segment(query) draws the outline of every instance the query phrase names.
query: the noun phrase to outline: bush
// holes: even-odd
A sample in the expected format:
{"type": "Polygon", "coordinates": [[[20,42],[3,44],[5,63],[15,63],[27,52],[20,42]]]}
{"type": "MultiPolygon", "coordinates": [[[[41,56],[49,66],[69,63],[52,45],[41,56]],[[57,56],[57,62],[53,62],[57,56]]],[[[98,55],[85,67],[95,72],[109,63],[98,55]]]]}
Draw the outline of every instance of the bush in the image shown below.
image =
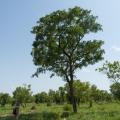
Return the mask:
{"type": "Polygon", "coordinates": [[[43,120],[60,120],[60,117],[58,113],[52,112],[44,112],[42,113],[43,115],[43,120]]]}
{"type": "Polygon", "coordinates": [[[36,110],[36,106],[33,105],[31,108],[31,110],[36,110]]]}
{"type": "Polygon", "coordinates": [[[65,106],[64,104],[63,110],[66,111],[72,111],[72,106],[68,104],[66,104],[65,106]]]}
{"type": "Polygon", "coordinates": [[[61,116],[61,118],[65,118],[69,117],[70,113],[69,111],[64,111],[61,116]]]}
{"type": "Polygon", "coordinates": [[[51,106],[52,105],[51,102],[47,102],[47,106],[51,106]]]}

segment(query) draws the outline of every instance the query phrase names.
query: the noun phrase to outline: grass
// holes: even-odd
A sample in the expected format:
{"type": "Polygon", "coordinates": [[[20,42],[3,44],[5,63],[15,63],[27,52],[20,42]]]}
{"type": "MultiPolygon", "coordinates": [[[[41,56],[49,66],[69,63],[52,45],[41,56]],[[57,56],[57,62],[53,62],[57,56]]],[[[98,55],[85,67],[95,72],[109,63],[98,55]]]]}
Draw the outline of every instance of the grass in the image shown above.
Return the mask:
{"type": "MultiPolygon", "coordinates": [[[[94,104],[92,108],[89,108],[87,104],[81,104],[78,108],[78,112],[77,114],[71,113],[70,112],[70,116],[65,120],[120,120],[120,104],[116,103],[106,103],[102,104],[94,104]]],[[[20,119],[18,120],[58,120],[56,119],[50,119],[50,117],[47,119],[43,119],[43,113],[45,117],[46,116],[50,116],[51,113],[58,113],[60,116],[63,112],[63,106],[61,105],[53,105],[48,107],[46,104],[38,104],[40,105],[36,105],[36,111],[32,112],[31,109],[30,111],[31,105],[27,105],[27,107],[25,108],[21,108],[21,112],[20,119]]],[[[8,105],[4,108],[0,107],[0,120],[14,120],[14,118],[11,113],[12,113],[12,107],[8,105]]]]}

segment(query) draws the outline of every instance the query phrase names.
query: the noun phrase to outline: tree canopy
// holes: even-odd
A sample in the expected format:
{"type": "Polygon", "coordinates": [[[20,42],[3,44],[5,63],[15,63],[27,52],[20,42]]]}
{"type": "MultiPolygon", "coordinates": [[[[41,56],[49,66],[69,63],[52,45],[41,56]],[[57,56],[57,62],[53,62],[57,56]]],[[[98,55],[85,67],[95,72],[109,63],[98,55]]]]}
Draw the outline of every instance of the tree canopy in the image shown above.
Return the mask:
{"type": "Polygon", "coordinates": [[[102,45],[104,42],[100,40],[95,40],[91,41],[91,40],[87,41],[83,40],[83,37],[91,32],[92,32],[96,33],[97,31],[102,30],[101,25],[96,22],[96,16],[91,15],[91,11],[85,10],[81,8],[77,7],[74,8],[67,11],[64,10],[62,11],[59,10],[43,17],[37,22],[37,26],[33,27],[32,34],[33,32],[36,36],[34,43],[33,41],[33,46],[32,53],[34,64],[38,66],[38,68],[36,74],[37,75],[42,72],[44,72],[47,70],[49,70],[63,77],[64,75],[65,79],[63,80],[66,80],[66,75],[67,73],[67,77],[70,72],[70,68],[69,63],[72,62],[72,66],[74,66],[72,69],[73,73],[77,68],[81,68],[90,64],[93,64],[103,59],[102,55],[105,51],[102,49],[100,49],[102,45]]]}

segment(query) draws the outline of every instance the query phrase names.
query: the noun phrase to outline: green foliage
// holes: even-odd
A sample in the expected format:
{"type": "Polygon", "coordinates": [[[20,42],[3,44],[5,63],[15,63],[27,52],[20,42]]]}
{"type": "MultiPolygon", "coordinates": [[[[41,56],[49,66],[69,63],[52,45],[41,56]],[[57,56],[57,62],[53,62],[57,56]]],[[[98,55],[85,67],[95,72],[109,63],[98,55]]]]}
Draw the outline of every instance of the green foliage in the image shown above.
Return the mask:
{"type": "Polygon", "coordinates": [[[60,115],[58,113],[52,112],[44,112],[42,113],[43,115],[43,120],[60,120],[60,115]]]}
{"type": "Polygon", "coordinates": [[[93,64],[103,59],[102,55],[105,51],[100,47],[102,46],[104,42],[100,40],[94,40],[84,41],[83,38],[86,35],[92,32],[95,33],[99,31],[100,30],[102,30],[101,25],[96,22],[97,17],[92,15],[91,16],[91,11],[85,10],[79,7],[74,7],[76,8],[70,9],[67,11],[63,10],[59,10],[43,17],[38,21],[36,26],[34,27],[33,28],[32,33],[36,35],[36,39],[33,43],[32,55],[34,64],[38,66],[38,68],[35,74],[36,76],[40,73],[49,70],[53,72],[52,76],[55,73],[60,76],[65,78],[63,79],[66,80],[66,75],[69,76],[70,71],[70,67],[72,64],[72,69],[73,73],[78,68],[82,69],[81,68],[90,64],[93,64]]]}
{"type": "Polygon", "coordinates": [[[44,103],[48,101],[48,96],[46,92],[43,92],[39,93],[38,92],[35,96],[34,94],[35,98],[35,103],[44,103]]]}
{"type": "Polygon", "coordinates": [[[113,95],[115,99],[120,100],[120,83],[116,82],[118,83],[115,83],[110,86],[110,90],[113,95]]]}
{"type": "Polygon", "coordinates": [[[75,80],[73,85],[74,85],[76,99],[77,99],[79,105],[80,100],[82,102],[86,102],[88,100],[89,94],[90,84],[87,82],[80,82],[80,80],[77,80],[76,82],[75,80]]]}
{"type": "Polygon", "coordinates": [[[51,89],[50,89],[48,93],[49,99],[49,100],[51,103],[55,102],[55,91],[51,89]]]}
{"type": "Polygon", "coordinates": [[[0,104],[1,106],[5,106],[6,104],[10,103],[10,97],[8,93],[0,93],[0,104]]]}
{"type": "Polygon", "coordinates": [[[60,100],[60,102],[62,105],[65,101],[65,88],[63,87],[59,87],[60,100]]]}
{"type": "Polygon", "coordinates": [[[108,102],[111,102],[112,100],[112,95],[106,91],[104,90],[100,90],[94,85],[92,85],[90,91],[90,96],[88,96],[92,99],[90,100],[94,100],[96,102],[106,102],[104,101],[108,102]]]}
{"type": "Polygon", "coordinates": [[[51,102],[47,102],[47,106],[51,106],[52,105],[51,102]]]}
{"type": "Polygon", "coordinates": [[[14,100],[18,102],[22,105],[25,106],[23,105],[29,102],[31,102],[32,98],[31,86],[29,84],[28,86],[24,85],[23,87],[17,87],[15,91],[13,92],[13,96],[14,100]]]}
{"type": "MultiPolygon", "coordinates": [[[[73,84],[74,90],[74,94],[78,105],[81,103],[79,102],[84,102],[88,101],[89,94],[90,88],[90,84],[87,82],[82,82],[79,80],[74,80],[73,84]]],[[[67,98],[69,102],[70,100],[70,98],[69,93],[70,89],[68,84],[66,84],[65,87],[65,89],[67,93],[67,98]]]]}
{"type": "Polygon", "coordinates": [[[61,118],[65,118],[69,117],[70,113],[69,111],[63,111],[62,116],[61,114],[61,118]]]}
{"type": "Polygon", "coordinates": [[[105,62],[102,67],[97,69],[98,70],[101,72],[102,72],[107,75],[108,78],[113,80],[113,82],[119,82],[120,80],[120,62],[119,61],[115,61],[111,63],[107,61],[106,60],[106,64],[105,62]]]}
{"type": "MultiPolygon", "coordinates": [[[[70,120],[120,120],[120,105],[116,103],[108,103],[106,104],[104,103],[100,105],[96,104],[94,104],[93,108],[89,109],[87,104],[81,104],[79,108],[78,109],[78,113],[76,114],[70,113],[68,118],[65,119],[70,120]]],[[[30,108],[31,108],[31,106],[29,103],[26,108],[21,108],[21,112],[22,112],[20,115],[20,119],[18,120],[44,120],[43,118],[43,114],[44,112],[42,111],[46,111],[49,115],[50,112],[55,112],[60,114],[61,116],[63,113],[63,108],[62,110],[63,105],[55,105],[55,104],[52,106],[48,108],[45,104],[41,104],[36,106],[36,112],[34,113],[28,113],[30,108]]],[[[0,120],[14,120],[13,116],[8,116],[11,114],[11,110],[12,110],[11,106],[6,105],[5,107],[0,107],[0,120]]],[[[63,118],[59,119],[61,120],[63,118]]],[[[49,120],[51,119],[46,119],[49,120]]]]}
{"type": "Polygon", "coordinates": [[[106,61],[106,63],[104,63],[102,67],[97,69],[98,70],[101,72],[102,72],[107,75],[107,77],[113,81],[114,83],[110,86],[110,90],[114,97],[116,99],[120,100],[120,82],[119,84],[120,78],[120,62],[119,61],[115,61],[110,63],[111,62],[106,61]]]}
{"type": "Polygon", "coordinates": [[[72,111],[72,106],[69,104],[65,104],[63,107],[64,112],[65,111],[70,111],[68,112],[72,111]]]}
{"type": "Polygon", "coordinates": [[[34,104],[31,108],[31,110],[36,110],[36,106],[34,104]]]}
{"type": "Polygon", "coordinates": [[[60,104],[61,102],[61,97],[58,89],[55,93],[55,100],[56,104],[60,104]]]}
{"type": "MultiPolygon", "coordinates": [[[[99,102],[108,102],[112,101],[112,95],[109,93],[107,91],[98,89],[97,86],[93,85],[89,85],[91,84],[88,82],[82,82],[79,80],[74,80],[74,83],[73,84],[75,97],[78,105],[81,103],[85,103],[90,102],[88,103],[92,104],[92,101],[99,102]]],[[[69,89],[69,85],[67,84],[65,84],[65,88],[63,89],[65,89],[67,94],[66,95],[67,98],[67,102],[70,102],[69,89]]]]}

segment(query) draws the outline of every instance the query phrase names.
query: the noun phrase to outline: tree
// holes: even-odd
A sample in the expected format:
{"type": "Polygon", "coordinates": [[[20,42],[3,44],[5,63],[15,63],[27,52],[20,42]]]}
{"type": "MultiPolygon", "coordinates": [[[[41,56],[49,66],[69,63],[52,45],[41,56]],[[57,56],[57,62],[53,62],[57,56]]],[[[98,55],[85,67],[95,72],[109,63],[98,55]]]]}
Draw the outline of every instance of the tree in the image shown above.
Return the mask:
{"type": "Polygon", "coordinates": [[[83,38],[90,33],[95,33],[101,30],[102,30],[101,25],[96,22],[97,17],[92,15],[90,10],[85,10],[79,7],[75,7],[75,8],[70,9],[67,11],[63,10],[59,10],[39,19],[36,26],[33,27],[32,33],[35,34],[35,42],[34,40],[33,45],[32,51],[31,53],[33,57],[33,61],[36,66],[38,66],[37,70],[33,76],[37,76],[37,78],[40,73],[44,73],[47,71],[51,71],[51,77],[55,75],[55,74],[62,77],[64,81],[66,81],[69,85],[70,89],[69,93],[72,99],[73,111],[77,112],[76,100],[75,99],[73,85],[73,81],[75,76],[75,72],[77,69],[81,69],[91,64],[91,65],[103,59],[102,54],[103,56],[104,50],[100,48],[102,46],[104,42],[100,40],[84,40],[83,38]]]}
{"type": "Polygon", "coordinates": [[[8,93],[0,93],[0,102],[1,106],[4,106],[10,102],[10,97],[8,93]]]}
{"type": "Polygon", "coordinates": [[[120,101],[120,83],[116,82],[118,83],[115,83],[110,86],[110,90],[114,97],[116,99],[120,101]]]}
{"type": "Polygon", "coordinates": [[[51,103],[55,102],[55,91],[51,89],[50,89],[48,93],[49,99],[51,103]]]}
{"type": "Polygon", "coordinates": [[[98,71],[103,73],[107,75],[108,78],[112,80],[113,84],[110,86],[110,90],[114,97],[116,99],[120,100],[120,62],[119,61],[115,61],[111,62],[106,61],[103,65],[102,67],[97,69],[98,71]]]}
{"type": "Polygon", "coordinates": [[[56,104],[60,104],[61,102],[61,98],[59,90],[58,89],[55,93],[55,100],[56,104]]]}
{"type": "Polygon", "coordinates": [[[44,103],[48,101],[48,96],[46,92],[40,92],[42,93],[37,93],[35,96],[35,103],[44,103]]]}
{"type": "Polygon", "coordinates": [[[64,87],[59,87],[60,98],[60,102],[62,105],[65,101],[65,91],[64,87]]]}
{"type": "MultiPolygon", "coordinates": [[[[73,85],[75,97],[76,101],[79,106],[80,102],[84,102],[84,104],[87,100],[88,102],[88,95],[89,97],[88,93],[89,95],[89,90],[90,84],[87,82],[82,82],[79,80],[74,80],[73,85]]],[[[69,92],[69,85],[67,84],[66,83],[65,88],[67,92],[68,94],[69,92]]],[[[68,99],[71,103],[70,97],[71,96],[68,96],[68,99]]]]}
{"type": "Polygon", "coordinates": [[[106,61],[101,68],[96,69],[100,71],[98,72],[101,72],[107,75],[107,77],[113,81],[115,83],[116,81],[116,83],[120,81],[120,62],[119,61],[115,61],[110,63],[111,62],[106,61]]]}
{"type": "Polygon", "coordinates": [[[74,81],[73,87],[74,85],[75,95],[77,100],[78,106],[80,103],[81,102],[86,102],[88,100],[88,96],[90,84],[87,82],[81,82],[78,80],[76,81],[74,81]]]}
{"type": "Polygon", "coordinates": [[[17,87],[15,91],[13,93],[13,97],[15,101],[16,102],[17,102],[22,105],[24,106],[22,107],[26,106],[26,103],[31,102],[32,98],[31,86],[29,84],[28,86],[24,85],[23,87],[17,87]]]}

